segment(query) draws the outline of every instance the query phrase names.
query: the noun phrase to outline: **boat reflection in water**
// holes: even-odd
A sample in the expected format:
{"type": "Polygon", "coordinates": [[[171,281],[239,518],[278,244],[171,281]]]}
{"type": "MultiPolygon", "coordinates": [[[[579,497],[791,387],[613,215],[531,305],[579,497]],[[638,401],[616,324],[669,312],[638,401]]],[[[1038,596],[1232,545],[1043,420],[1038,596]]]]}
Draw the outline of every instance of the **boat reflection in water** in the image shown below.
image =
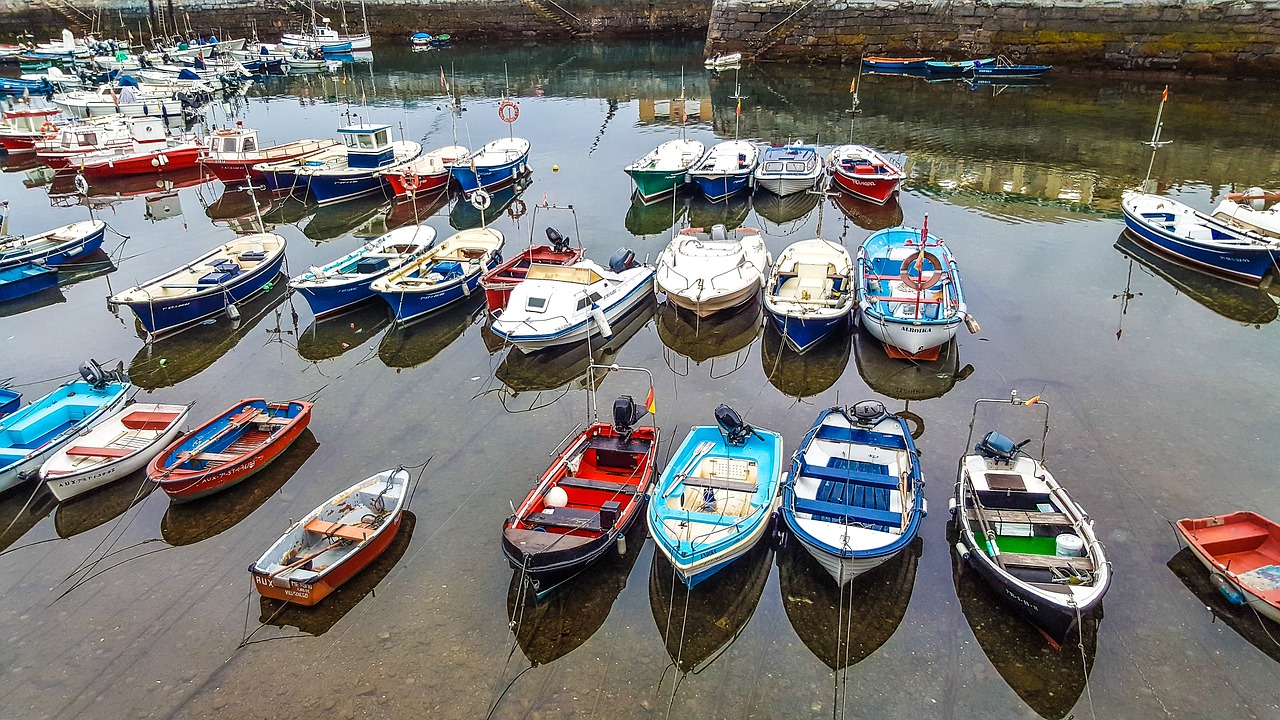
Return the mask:
{"type": "Polygon", "coordinates": [[[1220,620],[1274,661],[1280,662],[1280,646],[1275,640],[1280,637],[1280,626],[1265,619],[1248,607],[1232,605],[1212,583],[1208,571],[1199,561],[1191,549],[1184,547],[1168,561],[1167,566],[1196,598],[1210,611],[1213,623],[1220,620]]]}
{"type": "Polygon", "coordinates": [[[1084,646],[1084,658],[1074,638],[1056,650],[1039,630],[1013,612],[994,595],[996,591],[953,550],[957,537],[956,523],[949,523],[947,535],[952,564],[953,578],[961,609],[980,646],[993,666],[1014,692],[1036,713],[1047,720],[1060,720],[1068,716],[1081,697],[1094,662],[1098,628],[1102,615],[1101,610],[1083,618],[1080,639],[1084,646]]]}
{"type": "Polygon", "coordinates": [[[255,194],[247,190],[226,190],[215,200],[205,207],[205,215],[217,226],[224,226],[241,235],[271,230],[276,226],[266,220],[278,206],[285,203],[287,199],[264,192],[256,193],[257,206],[255,207],[255,194]],[[262,215],[263,223],[259,225],[259,215],[262,215]]]}
{"type": "MultiPolygon", "coordinates": [[[[274,281],[275,289],[261,294],[238,307],[240,320],[232,320],[223,315],[210,324],[199,324],[179,333],[144,344],[129,364],[128,375],[134,384],[146,390],[154,390],[175,385],[196,375],[209,367],[233,348],[263,320],[282,304],[289,294],[285,284],[287,277],[281,273],[274,281]]],[[[140,338],[145,339],[145,331],[135,318],[135,326],[140,338]]]]}
{"type": "Polygon", "coordinates": [[[815,208],[822,197],[820,193],[807,191],[794,193],[785,196],[781,196],[762,188],[756,191],[752,204],[757,215],[778,226],[804,220],[815,208]]]}
{"type": "Polygon", "coordinates": [[[80,193],[75,184],[76,172],[63,172],[56,174],[48,189],[49,197],[57,204],[85,204],[99,207],[130,198],[198,186],[210,180],[201,174],[200,168],[188,168],[159,176],[151,175],[138,175],[117,177],[95,180],[90,187],[87,196],[80,193]]]}
{"type": "Polygon", "coordinates": [[[51,512],[57,504],[57,500],[44,483],[39,483],[36,487],[25,486],[6,493],[0,499],[0,551],[4,551],[12,546],[51,512]]]}
{"type": "Polygon", "coordinates": [[[833,670],[839,670],[862,661],[887,642],[898,628],[905,614],[913,589],[924,540],[918,537],[892,559],[852,580],[846,587],[842,601],[841,591],[828,574],[793,536],[787,536],[777,554],[776,562],[779,570],[779,587],[787,617],[797,635],[816,657],[833,670]]]}
{"type": "Polygon", "coordinates": [[[109,274],[117,269],[114,263],[104,250],[99,249],[71,263],[65,263],[57,267],[58,273],[58,285],[30,295],[0,303],[0,317],[16,316],[32,310],[67,301],[62,288],[87,280],[109,274]]]}
{"type": "Polygon", "coordinates": [[[401,559],[409,547],[416,522],[416,516],[409,510],[402,513],[399,531],[384,551],[367,566],[332,592],[321,602],[313,606],[305,606],[260,596],[260,623],[284,628],[292,627],[303,633],[314,636],[322,635],[329,630],[367,596],[376,594],[375,590],[401,559]]]}
{"type": "Polygon", "coordinates": [[[520,570],[513,570],[507,597],[508,616],[517,642],[523,653],[533,666],[547,664],[567,655],[585,643],[603,626],[622,591],[644,545],[646,529],[642,521],[633,524],[625,536],[626,554],[621,556],[616,550],[608,552],[578,575],[557,588],[541,601],[527,585],[520,570]]]}
{"type": "Polygon", "coordinates": [[[458,196],[449,215],[449,225],[457,230],[462,230],[479,227],[492,221],[501,214],[510,210],[513,219],[517,219],[525,214],[523,200],[518,206],[515,202],[529,185],[532,179],[526,175],[508,186],[490,193],[490,206],[482,212],[477,208],[464,196],[458,196]]]}
{"type": "Polygon", "coordinates": [[[903,400],[921,400],[942,397],[958,382],[966,378],[975,371],[971,364],[960,368],[958,343],[954,338],[941,348],[938,358],[932,361],[906,361],[889,357],[882,343],[863,332],[856,332],[853,339],[856,364],[860,374],[870,389],[882,395],[903,400]]]}
{"type": "Polygon", "coordinates": [[[832,387],[845,371],[850,353],[850,335],[843,332],[833,334],[803,354],[796,353],[771,323],[766,323],[761,348],[761,359],[764,372],[770,384],[789,397],[802,399],[816,395],[832,387]]]}
{"type": "Polygon", "coordinates": [[[315,321],[297,337],[297,349],[300,356],[308,361],[317,362],[337,357],[368,342],[391,323],[391,314],[385,302],[375,295],[370,301],[362,304],[355,310],[321,321],[315,321]]]}
{"type": "Polygon", "coordinates": [[[710,228],[717,224],[723,224],[727,230],[733,230],[743,225],[750,213],[752,205],[751,193],[736,194],[714,203],[701,194],[692,195],[688,200],[687,218],[691,227],[710,228]]]}
{"type": "Polygon", "coordinates": [[[319,444],[310,428],[303,430],[294,443],[272,462],[251,478],[223,491],[186,503],[171,503],[161,522],[161,534],[164,541],[173,546],[186,546],[211,538],[233,527],[253,513],[287,482],[318,448],[319,444]]]}
{"type": "MultiPolygon", "coordinates": [[[[643,300],[613,323],[614,335],[608,340],[598,337],[570,345],[546,349],[526,354],[514,347],[510,348],[495,373],[495,377],[513,392],[535,392],[559,388],[575,381],[586,388],[588,366],[592,364],[609,365],[613,364],[622,348],[639,330],[645,327],[655,312],[656,302],[651,294],[643,300]]],[[[598,373],[597,382],[602,381],[605,373],[598,373]]]]}
{"type": "Polygon", "coordinates": [[[476,321],[486,307],[483,292],[475,292],[472,296],[433,315],[425,321],[406,327],[396,328],[384,335],[378,350],[378,356],[386,367],[397,369],[413,368],[428,362],[465,333],[476,321]]]}
{"type": "Polygon", "coordinates": [[[741,352],[750,346],[760,334],[763,314],[763,304],[758,296],[744,305],[703,318],[693,312],[669,302],[659,304],[657,310],[657,332],[664,346],[664,359],[677,375],[689,375],[688,359],[699,365],[705,361],[713,360],[710,373],[713,378],[722,377],[738,369],[750,354],[741,352]],[[727,370],[716,371],[714,359],[737,353],[727,370]],[[684,368],[679,368],[671,355],[678,355],[685,359],[684,368]]]}
{"type": "Polygon", "coordinates": [[[634,236],[662,235],[675,226],[686,216],[692,191],[681,187],[676,194],[656,201],[650,204],[645,204],[637,192],[633,192],[630,206],[624,220],[624,225],[627,231],[634,236]]]}
{"type": "Polygon", "coordinates": [[[144,471],[139,470],[117,481],[58,505],[54,515],[55,531],[60,538],[69,538],[98,527],[118,517],[142,501],[158,486],[150,480],[144,471]]]}
{"type": "Polygon", "coordinates": [[[388,229],[392,229],[411,224],[420,224],[438,212],[448,204],[450,197],[446,186],[435,193],[430,195],[416,196],[413,199],[395,203],[385,218],[385,222],[388,229]]]}
{"type": "Polygon", "coordinates": [[[831,193],[831,202],[842,214],[860,228],[873,231],[894,227],[901,225],[904,217],[897,195],[892,196],[883,206],[853,196],[845,192],[835,191],[831,193]]]}
{"type": "Polygon", "coordinates": [[[372,221],[380,219],[389,208],[389,203],[379,196],[369,198],[318,207],[311,219],[303,229],[303,235],[317,244],[342,237],[354,231],[357,236],[375,236],[381,234],[373,228],[362,231],[361,228],[372,221]]]}
{"type": "Polygon", "coordinates": [[[1257,287],[1237,283],[1184,266],[1154,251],[1134,238],[1125,230],[1117,240],[1114,247],[1128,258],[1137,262],[1172,285],[1175,289],[1216,314],[1242,324],[1259,326],[1274,321],[1278,313],[1276,299],[1266,291],[1257,287]]]}

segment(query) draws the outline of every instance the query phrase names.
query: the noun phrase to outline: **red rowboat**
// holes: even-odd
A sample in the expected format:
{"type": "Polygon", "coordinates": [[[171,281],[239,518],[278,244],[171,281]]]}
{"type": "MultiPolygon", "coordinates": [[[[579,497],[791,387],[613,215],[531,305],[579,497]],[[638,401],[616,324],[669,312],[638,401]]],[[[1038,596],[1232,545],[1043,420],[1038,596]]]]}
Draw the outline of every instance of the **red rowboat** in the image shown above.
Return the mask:
{"type": "Polygon", "coordinates": [[[875,149],[859,145],[843,145],[835,148],[829,156],[828,163],[837,187],[852,194],[880,205],[884,204],[897,193],[905,176],[903,170],[875,149]]]}
{"type": "Polygon", "coordinates": [[[492,313],[505,307],[511,292],[525,277],[532,263],[569,266],[578,262],[584,257],[584,249],[580,247],[570,247],[568,239],[564,238],[554,228],[548,227],[546,232],[550,245],[532,246],[482,275],[479,283],[484,290],[488,309],[492,313]]]}
{"type": "Polygon", "coordinates": [[[72,164],[90,180],[169,172],[194,168],[205,149],[204,144],[193,138],[171,141],[144,149],[126,150],[109,150],[80,156],[72,164]]]}
{"type": "Polygon", "coordinates": [[[1274,621],[1280,623],[1280,525],[1253,512],[1241,511],[1226,515],[1195,519],[1185,518],[1177,521],[1176,528],[1199,560],[1210,571],[1210,580],[1232,604],[1247,605],[1274,621]]]}
{"type": "Polygon", "coordinates": [[[60,112],[57,108],[24,108],[3,111],[4,124],[0,126],[0,143],[10,155],[33,153],[37,141],[57,136],[58,127],[54,121],[60,112]]]}
{"type": "Polygon", "coordinates": [[[468,154],[468,149],[461,146],[447,146],[419,156],[403,163],[384,170],[379,173],[390,185],[397,200],[406,200],[415,195],[425,195],[442,189],[447,185],[450,175],[449,165],[458,158],[468,154]]]}
{"type": "Polygon", "coordinates": [[[147,474],[176,502],[186,502],[233,486],[262,469],[291,445],[309,424],[312,403],[300,401],[269,403],[263,399],[245,399],[169,446],[148,465],[147,474]]]}
{"type": "Polygon", "coordinates": [[[198,159],[202,167],[229,186],[241,186],[249,179],[258,182],[264,181],[263,173],[252,170],[254,164],[281,161],[305,157],[338,145],[339,141],[331,139],[307,139],[261,148],[259,144],[256,130],[242,127],[237,122],[237,127],[216,130],[209,136],[209,147],[198,159]]]}
{"type": "Polygon", "coordinates": [[[409,471],[400,468],[382,472],[358,483],[325,502],[295,524],[249,568],[257,592],[266,597],[307,606],[318,603],[384,552],[399,530],[408,487],[409,471]]]}

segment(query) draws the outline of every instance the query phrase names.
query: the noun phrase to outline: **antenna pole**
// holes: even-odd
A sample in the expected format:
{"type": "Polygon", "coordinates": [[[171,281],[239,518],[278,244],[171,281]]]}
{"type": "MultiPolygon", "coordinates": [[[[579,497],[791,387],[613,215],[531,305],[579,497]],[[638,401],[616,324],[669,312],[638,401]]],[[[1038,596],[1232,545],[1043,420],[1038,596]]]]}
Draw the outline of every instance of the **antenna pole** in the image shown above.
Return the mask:
{"type": "Polygon", "coordinates": [[[1162,94],[1161,101],[1151,139],[1152,140],[1142,143],[1152,148],[1152,155],[1146,176],[1143,182],[1144,191],[1149,184],[1156,154],[1159,148],[1171,143],[1173,141],[1161,141],[1160,136],[1162,129],[1162,120],[1163,110],[1168,98],[1168,86],[1166,85],[1162,94]]]}

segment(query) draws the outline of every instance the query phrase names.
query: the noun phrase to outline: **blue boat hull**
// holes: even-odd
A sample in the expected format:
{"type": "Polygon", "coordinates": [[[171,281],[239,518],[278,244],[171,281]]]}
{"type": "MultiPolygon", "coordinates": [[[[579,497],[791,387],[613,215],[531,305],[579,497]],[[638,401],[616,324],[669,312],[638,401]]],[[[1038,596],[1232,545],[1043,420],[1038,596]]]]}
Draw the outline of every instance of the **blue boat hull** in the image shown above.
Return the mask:
{"type": "Polygon", "coordinates": [[[847,313],[837,318],[825,319],[805,319],[768,312],[770,319],[775,328],[786,340],[797,353],[804,353],[828,337],[846,331],[848,327],[850,315],[847,313]]]}
{"type": "Polygon", "coordinates": [[[314,174],[309,177],[309,191],[321,206],[334,204],[377,194],[384,194],[385,181],[375,174],[376,168],[367,174],[353,175],[346,174],[338,175],[314,174]]]}
{"type": "Polygon", "coordinates": [[[1125,223],[1130,233],[1143,242],[1179,260],[1223,275],[1257,284],[1275,264],[1276,258],[1264,247],[1252,250],[1242,248],[1227,250],[1217,250],[1188,242],[1170,233],[1154,227],[1131,215],[1126,208],[1125,223]]]}
{"type": "Polygon", "coordinates": [[[377,293],[389,304],[395,315],[395,323],[402,326],[416,322],[467,298],[478,292],[483,292],[479,287],[480,278],[484,271],[496,267],[501,257],[496,253],[491,253],[488,265],[470,268],[471,272],[456,282],[424,292],[381,292],[377,293]]]}
{"type": "Polygon", "coordinates": [[[527,155],[523,155],[515,161],[499,165],[485,166],[476,166],[474,173],[470,167],[454,167],[450,169],[451,175],[465,193],[471,193],[478,189],[483,189],[488,191],[504,187],[512,183],[519,175],[523,174],[527,159],[527,155]]]}
{"type": "Polygon", "coordinates": [[[21,394],[16,391],[10,390],[6,388],[0,388],[0,417],[7,415],[19,409],[21,401],[21,394]]]}
{"type": "Polygon", "coordinates": [[[131,386],[128,382],[109,382],[99,389],[82,380],[77,380],[33,402],[21,410],[0,420],[0,493],[34,477],[41,464],[56,451],[76,438],[80,432],[122,405],[131,386]]]}
{"type": "Polygon", "coordinates": [[[162,300],[150,303],[128,303],[136,317],[153,339],[176,332],[188,326],[225,312],[229,305],[237,304],[262,292],[267,284],[276,278],[284,261],[284,253],[280,252],[274,259],[255,268],[251,271],[235,278],[233,282],[223,285],[216,285],[198,295],[162,300]]]}
{"type": "MultiPolygon", "coordinates": [[[[265,171],[262,173],[268,189],[272,191],[287,192],[294,190],[299,184],[299,178],[295,170],[280,170],[276,171],[265,171]]],[[[303,182],[303,188],[307,187],[303,182]]]]}
{"type": "Polygon", "coordinates": [[[691,178],[706,198],[712,201],[716,201],[726,198],[744,190],[748,189],[752,175],[748,172],[744,174],[730,175],[712,177],[692,176],[691,178]]]}
{"type": "Polygon", "coordinates": [[[16,299],[37,293],[45,289],[57,286],[58,282],[58,274],[56,270],[35,265],[27,265],[0,271],[0,302],[16,299]]]}
{"type": "Polygon", "coordinates": [[[77,240],[73,240],[40,252],[18,255],[4,261],[0,261],[0,270],[17,267],[35,262],[39,262],[51,267],[66,263],[93,252],[100,248],[103,242],[105,234],[105,225],[100,228],[77,240]]]}
{"type": "Polygon", "coordinates": [[[377,294],[371,290],[371,284],[376,278],[371,276],[363,280],[339,286],[308,286],[296,288],[310,306],[316,319],[320,320],[356,307],[375,298],[377,294]]]}

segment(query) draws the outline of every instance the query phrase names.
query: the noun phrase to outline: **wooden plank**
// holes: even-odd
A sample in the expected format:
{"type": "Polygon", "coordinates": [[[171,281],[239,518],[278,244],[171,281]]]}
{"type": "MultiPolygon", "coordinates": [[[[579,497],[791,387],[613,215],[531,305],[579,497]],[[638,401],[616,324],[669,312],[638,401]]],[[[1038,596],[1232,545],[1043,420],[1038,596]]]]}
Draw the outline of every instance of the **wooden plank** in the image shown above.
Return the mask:
{"type": "Polygon", "coordinates": [[[235,454],[218,453],[213,452],[200,452],[185,458],[189,460],[199,460],[224,463],[234,461],[242,456],[235,454]]]}
{"type": "Polygon", "coordinates": [[[126,457],[137,452],[137,449],[123,448],[105,448],[82,446],[75,446],[68,448],[64,451],[69,456],[116,458],[126,457]]]}
{"type": "MultiPolygon", "coordinates": [[[[1036,512],[1017,510],[984,508],[982,511],[986,520],[990,522],[1027,524],[1025,523],[1048,525],[1069,526],[1074,525],[1065,513],[1049,512],[1036,512]]],[[[967,513],[972,521],[978,519],[977,510],[970,508],[967,513]]]]}
{"type": "Polygon", "coordinates": [[[1069,568],[1092,571],[1095,569],[1093,561],[1086,557],[1072,557],[1018,553],[1001,552],[1000,556],[1006,566],[1047,569],[1058,568],[1069,568]]]}
{"type": "Polygon", "coordinates": [[[815,479],[894,490],[900,489],[900,479],[894,476],[863,472],[849,469],[818,466],[802,463],[802,464],[798,475],[815,479]]]}
{"type": "Polygon", "coordinates": [[[374,534],[375,529],[361,524],[354,525],[337,522],[324,521],[319,518],[314,518],[303,527],[306,531],[332,537],[359,542],[374,534]]]}
{"type": "Polygon", "coordinates": [[[755,493],[758,488],[757,483],[728,479],[691,476],[684,479],[684,484],[689,487],[708,488],[751,493],[755,493]]]}
{"type": "Polygon", "coordinates": [[[125,428],[135,430],[164,430],[179,417],[181,413],[167,412],[150,412],[136,411],[121,418],[121,423],[125,428]]]}
{"type": "Polygon", "coordinates": [[[630,495],[634,495],[639,488],[636,484],[567,476],[557,482],[558,486],[593,490],[630,495]]]}

